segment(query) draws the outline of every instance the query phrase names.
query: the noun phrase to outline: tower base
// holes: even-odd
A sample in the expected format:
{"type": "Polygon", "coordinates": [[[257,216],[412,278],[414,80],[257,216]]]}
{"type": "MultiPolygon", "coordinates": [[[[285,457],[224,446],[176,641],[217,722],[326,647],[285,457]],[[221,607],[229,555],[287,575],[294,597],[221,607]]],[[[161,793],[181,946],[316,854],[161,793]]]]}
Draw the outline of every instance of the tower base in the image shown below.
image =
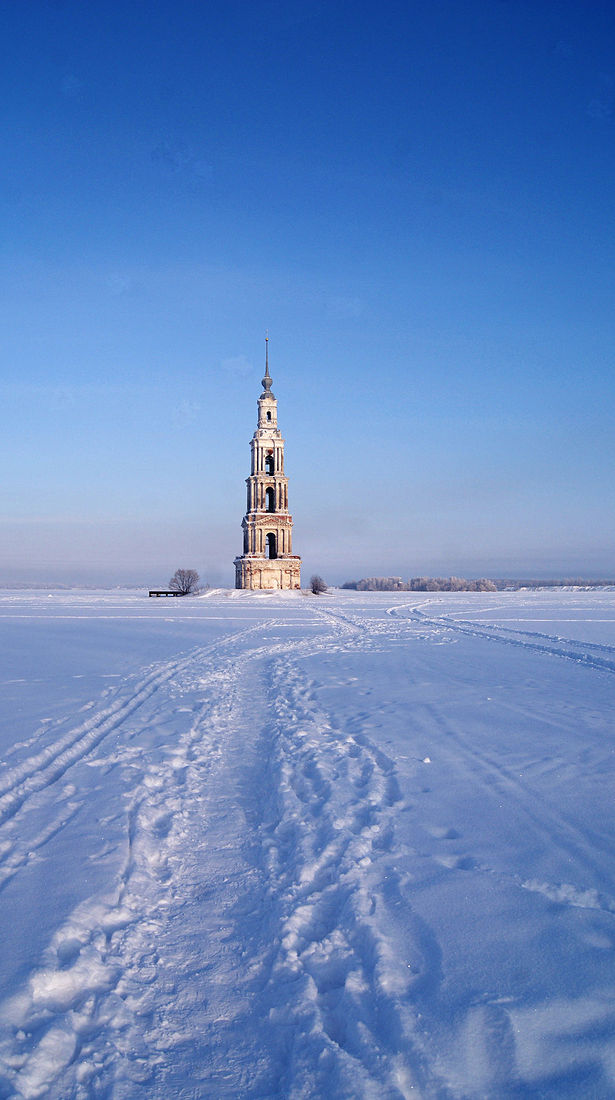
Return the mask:
{"type": "Polygon", "coordinates": [[[245,555],[234,559],[235,571],[235,588],[251,590],[281,590],[300,589],[300,575],[301,557],[294,555],[281,556],[275,559],[249,555],[245,555]]]}

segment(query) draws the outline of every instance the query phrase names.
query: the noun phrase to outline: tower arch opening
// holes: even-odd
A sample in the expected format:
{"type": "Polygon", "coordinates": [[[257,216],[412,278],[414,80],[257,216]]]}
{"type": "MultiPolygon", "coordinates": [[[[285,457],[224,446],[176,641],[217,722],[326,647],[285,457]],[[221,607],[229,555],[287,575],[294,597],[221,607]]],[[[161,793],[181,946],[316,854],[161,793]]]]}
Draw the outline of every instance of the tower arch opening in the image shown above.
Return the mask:
{"type": "Polygon", "coordinates": [[[268,474],[273,475],[275,471],[275,462],[273,454],[268,454],[265,458],[265,472],[268,474]]]}
{"type": "Polygon", "coordinates": [[[269,532],[266,537],[266,555],[269,560],[273,560],[277,559],[277,539],[275,533],[269,532]]]}
{"type": "Polygon", "coordinates": [[[266,512],[275,512],[275,491],[273,487],[268,487],[266,491],[266,512]]]}

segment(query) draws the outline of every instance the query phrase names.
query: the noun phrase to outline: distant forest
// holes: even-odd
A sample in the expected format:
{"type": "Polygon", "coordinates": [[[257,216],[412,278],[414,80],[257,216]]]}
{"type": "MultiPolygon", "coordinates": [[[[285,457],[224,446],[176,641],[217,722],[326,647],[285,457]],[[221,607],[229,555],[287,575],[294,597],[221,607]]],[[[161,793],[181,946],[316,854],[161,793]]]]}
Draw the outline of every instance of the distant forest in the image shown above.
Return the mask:
{"type": "Polygon", "coordinates": [[[468,579],[456,577],[442,578],[417,577],[404,581],[399,577],[372,577],[344,583],[341,588],[362,591],[399,591],[438,592],[471,591],[488,592],[526,588],[535,589],[549,587],[572,587],[595,588],[615,585],[615,581],[603,579],[599,580],[588,580],[577,578],[554,579],[550,580],[526,579],[468,579]]]}

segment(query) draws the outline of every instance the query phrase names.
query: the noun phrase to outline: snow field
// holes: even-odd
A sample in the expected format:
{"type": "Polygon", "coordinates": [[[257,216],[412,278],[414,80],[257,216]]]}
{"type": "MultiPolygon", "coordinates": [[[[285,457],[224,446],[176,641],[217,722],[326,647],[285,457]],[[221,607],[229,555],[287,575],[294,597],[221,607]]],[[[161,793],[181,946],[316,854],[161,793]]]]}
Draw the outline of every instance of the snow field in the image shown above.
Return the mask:
{"type": "MultiPolygon", "coordinates": [[[[200,1097],[610,1097],[615,1090],[615,927],[613,682],[615,609],[613,592],[436,596],[342,593],[320,598],[215,594],[176,610],[146,609],[164,655],[139,667],[136,652],[126,659],[127,672],[79,707],[46,723],[45,676],[21,713],[16,694],[5,708],[7,766],[0,776],[0,907],[5,947],[0,1008],[0,1096],[65,1098],[200,1097]]],[[[100,684],[95,637],[109,611],[135,644],[144,644],[138,597],[61,595],[53,599],[92,640],[91,683],[100,684]]],[[[38,595],[0,600],[0,624],[9,639],[20,612],[31,617],[34,648],[42,654],[50,619],[38,595]]]]}

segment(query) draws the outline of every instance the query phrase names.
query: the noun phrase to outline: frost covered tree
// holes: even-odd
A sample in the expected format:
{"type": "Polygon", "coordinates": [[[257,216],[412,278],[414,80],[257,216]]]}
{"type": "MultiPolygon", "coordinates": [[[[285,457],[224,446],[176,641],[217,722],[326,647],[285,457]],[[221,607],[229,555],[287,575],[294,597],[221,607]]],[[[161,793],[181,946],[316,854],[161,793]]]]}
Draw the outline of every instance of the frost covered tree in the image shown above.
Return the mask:
{"type": "Polygon", "coordinates": [[[174,574],[169,583],[169,589],[184,595],[195,594],[198,590],[200,578],[198,572],[193,569],[177,569],[174,574]]]}
{"type": "Polygon", "coordinates": [[[310,588],[313,594],[320,594],[327,591],[327,584],[320,575],[312,575],[310,582],[310,588]]]}

